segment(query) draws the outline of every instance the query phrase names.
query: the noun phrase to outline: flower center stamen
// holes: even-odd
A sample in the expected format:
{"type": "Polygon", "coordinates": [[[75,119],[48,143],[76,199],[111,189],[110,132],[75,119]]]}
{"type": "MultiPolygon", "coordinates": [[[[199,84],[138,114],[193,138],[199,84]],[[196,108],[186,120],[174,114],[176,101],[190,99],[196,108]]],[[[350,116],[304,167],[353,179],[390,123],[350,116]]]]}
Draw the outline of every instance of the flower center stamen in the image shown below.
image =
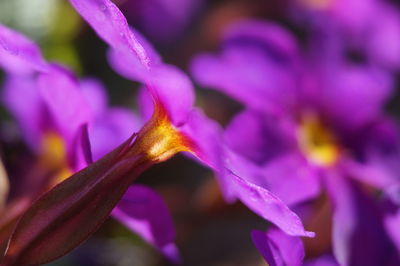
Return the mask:
{"type": "Polygon", "coordinates": [[[327,129],[321,122],[315,114],[306,114],[303,118],[300,126],[298,130],[297,135],[299,146],[301,150],[308,160],[317,165],[326,167],[332,165],[336,163],[339,157],[340,151],[339,146],[332,132],[327,129]]]}
{"type": "Polygon", "coordinates": [[[54,132],[50,131],[50,132],[45,133],[42,139],[40,150],[41,152],[40,160],[43,165],[50,169],[58,168],[64,164],[66,160],[66,149],[65,144],[61,136],[54,132]]]}
{"type": "Polygon", "coordinates": [[[130,151],[131,154],[140,153],[145,153],[147,158],[151,161],[156,162],[165,161],[177,153],[184,151],[191,151],[193,145],[189,139],[175,128],[168,117],[167,113],[161,105],[156,105],[156,109],[151,119],[142,129],[138,134],[136,141],[137,144],[134,149],[130,151]]]}
{"type": "Polygon", "coordinates": [[[66,146],[64,141],[62,137],[58,134],[52,131],[45,133],[42,139],[41,147],[41,151],[40,162],[44,168],[55,172],[51,186],[52,186],[62,181],[72,175],[72,170],[68,167],[66,151],[66,146]]]}

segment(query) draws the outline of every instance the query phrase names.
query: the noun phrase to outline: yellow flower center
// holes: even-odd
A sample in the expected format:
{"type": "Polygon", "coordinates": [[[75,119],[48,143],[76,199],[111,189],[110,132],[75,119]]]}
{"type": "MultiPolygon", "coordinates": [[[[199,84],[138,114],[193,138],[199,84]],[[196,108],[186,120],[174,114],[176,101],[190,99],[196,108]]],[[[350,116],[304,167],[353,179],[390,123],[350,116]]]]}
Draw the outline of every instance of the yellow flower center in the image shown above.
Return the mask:
{"type": "Polygon", "coordinates": [[[50,184],[54,185],[62,181],[73,174],[68,165],[67,158],[67,154],[65,142],[61,136],[55,132],[51,131],[43,135],[41,146],[41,150],[40,163],[44,168],[54,172],[53,180],[50,184]]]}
{"type": "Polygon", "coordinates": [[[339,158],[340,150],[336,140],[333,134],[326,128],[322,124],[318,117],[313,114],[306,114],[303,119],[297,133],[298,142],[301,150],[308,160],[317,165],[327,167],[335,164],[339,158]]]}
{"type": "Polygon", "coordinates": [[[41,154],[40,159],[43,165],[51,169],[60,167],[61,165],[65,164],[66,158],[66,149],[64,141],[60,135],[54,132],[50,131],[45,134],[42,139],[41,148],[41,154]]]}

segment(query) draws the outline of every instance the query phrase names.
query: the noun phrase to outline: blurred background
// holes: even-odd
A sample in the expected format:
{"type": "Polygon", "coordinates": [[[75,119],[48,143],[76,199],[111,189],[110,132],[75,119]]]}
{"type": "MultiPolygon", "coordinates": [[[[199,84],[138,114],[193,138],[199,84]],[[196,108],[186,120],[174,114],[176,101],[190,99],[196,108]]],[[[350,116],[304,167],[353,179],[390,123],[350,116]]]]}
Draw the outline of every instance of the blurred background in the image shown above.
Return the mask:
{"type": "MultiPolygon", "coordinates": [[[[266,230],[268,224],[240,204],[228,205],[224,203],[212,172],[182,155],[178,156],[149,170],[138,179],[139,183],[147,184],[154,188],[162,195],[173,215],[177,233],[177,243],[183,259],[183,265],[267,265],[251,242],[250,233],[252,229],[266,230]]],[[[187,72],[190,61],[197,53],[208,51],[218,51],[222,33],[225,27],[233,22],[248,18],[264,19],[277,22],[296,35],[300,42],[306,38],[305,29],[308,20],[297,16],[293,2],[311,8],[320,8],[332,0],[173,0],[114,0],[128,18],[129,23],[145,35],[168,63],[178,66],[187,72]]],[[[107,87],[111,105],[127,107],[136,111],[136,94],[139,85],[125,79],[114,72],[106,61],[106,46],[77,14],[66,0],[0,0],[0,22],[25,34],[36,41],[41,47],[46,59],[63,63],[83,77],[91,76],[100,79],[107,87]]],[[[48,265],[119,265],[170,265],[167,261],[155,250],[116,221],[109,218],[98,232],[86,242],[70,254],[48,265]]],[[[12,183],[14,176],[18,176],[23,170],[20,166],[21,158],[28,163],[32,156],[21,140],[21,133],[9,114],[4,107],[0,107],[1,128],[0,135],[2,157],[12,183]]],[[[243,108],[240,104],[218,92],[197,88],[197,103],[206,113],[210,117],[225,125],[229,122],[231,117],[243,108]]],[[[387,111],[398,120],[400,116],[400,88],[387,106],[387,111]]],[[[395,9],[400,10],[397,1],[387,1],[395,9]]],[[[356,48],[351,55],[362,61],[356,48]]],[[[392,73],[396,80],[396,87],[399,87],[397,70],[392,73]]]]}

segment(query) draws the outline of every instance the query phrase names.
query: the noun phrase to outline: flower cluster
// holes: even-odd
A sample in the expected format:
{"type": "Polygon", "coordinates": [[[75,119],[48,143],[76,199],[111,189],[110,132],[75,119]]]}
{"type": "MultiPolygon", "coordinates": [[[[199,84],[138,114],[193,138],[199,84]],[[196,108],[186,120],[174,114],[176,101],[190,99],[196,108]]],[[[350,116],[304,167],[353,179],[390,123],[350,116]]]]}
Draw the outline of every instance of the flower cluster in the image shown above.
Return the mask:
{"type": "Polygon", "coordinates": [[[253,230],[250,238],[269,265],[400,265],[400,130],[394,118],[386,112],[385,106],[396,93],[396,78],[400,65],[400,9],[388,1],[368,0],[291,0],[279,8],[280,15],[292,28],[268,19],[246,18],[229,23],[225,13],[218,52],[199,52],[191,58],[189,74],[165,61],[144,35],[161,45],[184,35],[185,22],[194,21],[195,10],[207,5],[199,0],[176,1],[127,1],[120,6],[129,20],[111,0],[68,0],[71,7],[107,46],[105,56],[110,67],[120,76],[139,85],[137,101],[140,111],[110,105],[105,86],[98,78],[78,76],[65,65],[47,60],[36,43],[17,31],[0,23],[0,66],[4,74],[1,93],[1,102],[18,127],[32,162],[27,164],[21,159],[20,166],[30,169],[21,174],[0,168],[0,265],[36,265],[50,262],[68,253],[96,232],[110,215],[154,247],[171,262],[179,264],[181,257],[175,243],[176,234],[173,219],[163,198],[150,187],[135,182],[144,171],[181,153],[213,171],[223,198],[227,203],[238,202],[269,223],[267,231],[253,230]],[[242,107],[224,127],[207,116],[195,103],[196,94],[191,78],[201,87],[218,91],[237,102],[242,107]],[[129,25],[128,20],[144,33],[129,25]],[[296,29],[303,33],[295,36],[296,29]]]}
{"type": "MultiPolygon", "coordinates": [[[[394,76],[396,55],[399,44],[396,39],[397,34],[387,31],[400,29],[399,17],[395,16],[385,19],[384,33],[371,29],[369,17],[355,17],[361,11],[352,9],[343,1],[321,1],[308,1],[300,6],[308,10],[296,11],[296,19],[307,16],[311,21],[308,39],[304,48],[289,31],[273,22],[256,20],[248,20],[235,23],[226,30],[222,42],[222,50],[219,55],[201,54],[192,61],[192,74],[202,86],[218,90],[243,104],[245,109],[235,116],[225,129],[224,138],[227,145],[237,157],[235,164],[246,170],[251,169],[254,182],[268,189],[290,206],[298,210],[305,223],[322,236],[328,230],[324,224],[332,223],[331,244],[322,247],[308,246],[309,250],[322,256],[317,262],[323,265],[395,265],[399,263],[398,252],[398,234],[387,221],[394,216],[383,202],[390,190],[395,195],[399,182],[398,165],[400,153],[398,126],[392,118],[385,114],[383,106],[394,93],[394,76]],[[372,45],[364,50],[366,62],[355,62],[347,54],[350,45],[361,45],[361,41],[372,45]],[[375,46],[379,42],[384,42],[396,48],[386,50],[375,46]],[[387,56],[376,56],[376,51],[385,51],[387,56]],[[327,211],[332,212],[331,218],[320,214],[327,211]],[[371,38],[375,41],[367,41],[360,38],[371,38]],[[324,203],[313,206],[316,201],[324,203]],[[351,40],[345,36],[351,34],[351,40]]],[[[304,257],[303,243],[297,238],[288,236],[272,228],[269,232],[254,231],[253,240],[268,262],[274,265],[300,265],[304,257]],[[297,251],[288,253],[292,248],[297,251]]],[[[368,1],[349,1],[369,10],[368,1]]]]}

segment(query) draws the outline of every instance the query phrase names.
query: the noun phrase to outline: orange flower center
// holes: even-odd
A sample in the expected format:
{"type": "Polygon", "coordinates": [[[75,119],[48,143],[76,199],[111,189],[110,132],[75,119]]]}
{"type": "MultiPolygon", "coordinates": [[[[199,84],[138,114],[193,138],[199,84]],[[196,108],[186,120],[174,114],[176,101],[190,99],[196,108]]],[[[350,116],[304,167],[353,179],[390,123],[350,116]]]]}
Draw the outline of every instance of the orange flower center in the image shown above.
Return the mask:
{"type": "Polygon", "coordinates": [[[167,160],[177,153],[185,151],[192,151],[193,144],[185,135],[177,130],[171,122],[162,105],[155,105],[156,109],[151,119],[139,132],[135,141],[136,144],[129,154],[145,153],[148,160],[155,162],[159,162],[167,160]]]}

